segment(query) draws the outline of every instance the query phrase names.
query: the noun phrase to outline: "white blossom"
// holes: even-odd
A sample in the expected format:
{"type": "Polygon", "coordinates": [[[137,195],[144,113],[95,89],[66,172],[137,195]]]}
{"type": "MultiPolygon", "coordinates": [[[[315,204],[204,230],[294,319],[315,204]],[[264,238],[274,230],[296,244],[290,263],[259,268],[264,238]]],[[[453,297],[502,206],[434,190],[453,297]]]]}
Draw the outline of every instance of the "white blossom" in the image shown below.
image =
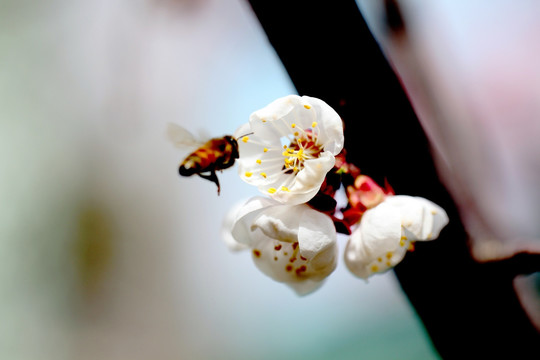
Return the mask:
{"type": "Polygon", "coordinates": [[[305,203],[315,196],[324,180],[327,173],[335,164],[335,155],[342,151],[344,140],[342,119],[332,108],[320,99],[306,96],[289,95],[278,99],[250,115],[249,123],[240,127],[235,134],[238,140],[240,156],[239,161],[239,174],[244,181],[258,187],[261,192],[282,203],[293,204],[305,203]]]}
{"type": "Polygon", "coordinates": [[[347,244],[345,252],[345,262],[349,270],[358,277],[366,279],[373,274],[383,272],[397,265],[404,257],[407,251],[412,249],[415,241],[424,241],[436,239],[441,231],[448,222],[447,214],[442,208],[430,201],[423,198],[399,195],[401,196],[387,196],[382,203],[364,213],[358,226],[351,235],[347,244]]]}
{"type": "MultiPolygon", "coordinates": [[[[231,239],[251,250],[253,260],[258,269],[276,281],[284,283],[289,286],[299,295],[304,295],[314,291],[321,286],[324,279],[333,272],[337,264],[338,251],[337,244],[337,237],[334,225],[330,217],[312,209],[305,204],[295,205],[285,205],[268,198],[256,197],[249,201],[237,211],[232,226],[224,231],[229,247],[231,239]]],[[[238,250],[238,245],[232,247],[238,250]]]]}

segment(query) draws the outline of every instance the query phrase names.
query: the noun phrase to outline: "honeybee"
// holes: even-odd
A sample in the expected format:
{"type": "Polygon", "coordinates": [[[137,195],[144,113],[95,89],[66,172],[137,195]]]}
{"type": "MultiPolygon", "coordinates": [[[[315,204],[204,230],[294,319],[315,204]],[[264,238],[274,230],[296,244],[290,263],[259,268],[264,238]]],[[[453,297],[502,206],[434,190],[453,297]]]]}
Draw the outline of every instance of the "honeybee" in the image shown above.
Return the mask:
{"type": "Polygon", "coordinates": [[[168,123],[167,134],[169,139],[176,147],[183,148],[193,148],[197,149],[187,156],[179,166],[179,174],[182,176],[191,176],[195,174],[216,184],[218,195],[220,194],[220,186],[216,171],[221,171],[234,165],[235,161],[239,156],[238,144],[236,139],[232,135],[227,135],[217,138],[213,138],[205,142],[200,142],[187,130],[176,124],[168,123]]]}

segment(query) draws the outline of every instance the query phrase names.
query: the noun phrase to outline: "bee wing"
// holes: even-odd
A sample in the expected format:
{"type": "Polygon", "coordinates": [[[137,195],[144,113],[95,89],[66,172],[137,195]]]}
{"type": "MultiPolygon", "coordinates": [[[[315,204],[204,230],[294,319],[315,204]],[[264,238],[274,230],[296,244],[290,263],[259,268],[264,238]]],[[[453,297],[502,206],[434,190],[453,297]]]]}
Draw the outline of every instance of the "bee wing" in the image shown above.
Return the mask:
{"type": "Polygon", "coordinates": [[[166,134],[168,139],[175,147],[182,148],[197,148],[201,146],[203,142],[199,140],[190,132],[188,130],[177,124],[171,123],[167,124],[166,134]]]}

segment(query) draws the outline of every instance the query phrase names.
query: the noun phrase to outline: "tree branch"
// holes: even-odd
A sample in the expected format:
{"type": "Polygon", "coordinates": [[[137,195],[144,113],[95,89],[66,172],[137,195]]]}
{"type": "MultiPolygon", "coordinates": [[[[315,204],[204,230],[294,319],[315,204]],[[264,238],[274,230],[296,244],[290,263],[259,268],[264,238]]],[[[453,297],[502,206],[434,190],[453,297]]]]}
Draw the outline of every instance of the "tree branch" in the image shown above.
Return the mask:
{"type": "MultiPolygon", "coordinates": [[[[537,352],[540,336],[527,317],[516,296],[512,282],[516,272],[535,270],[536,267],[521,266],[523,258],[529,258],[533,262],[538,258],[521,255],[500,264],[478,263],[473,260],[467,246],[467,236],[454,203],[437,176],[426,137],[407,98],[396,77],[373,38],[355,2],[351,0],[328,2],[300,0],[294,1],[276,0],[272,1],[250,0],[253,9],[299,93],[320,98],[336,109],[345,121],[345,140],[348,154],[364,173],[382,184],[386,177],[397,193],[425,197],[442,206],[448,212],[450,223],[435,242],[417,243],[416,250],[394,269],[402,287],[424,324],[438,352],[445,358],[500,358],[510,354],[514,358],[526,358],[537,352]]],[[[400,20],[394,12],[390,18],[400,20]]]]}

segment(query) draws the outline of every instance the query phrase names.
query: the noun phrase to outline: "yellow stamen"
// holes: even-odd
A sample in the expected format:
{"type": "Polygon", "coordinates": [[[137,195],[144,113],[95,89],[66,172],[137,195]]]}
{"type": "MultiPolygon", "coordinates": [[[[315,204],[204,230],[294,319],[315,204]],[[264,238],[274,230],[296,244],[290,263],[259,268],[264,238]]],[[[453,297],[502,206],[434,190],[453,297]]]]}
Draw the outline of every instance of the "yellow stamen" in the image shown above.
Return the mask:
{"type": "Polygon", "coordinates": [[[317,122],[312,122],[312,128],[315,128],[317,126],[317,122]]]}
{"type": "Polygon", "coordinates": [[[283,149],[287,149],[287,145],[283,145],[283,149]]]}
{"type": "Polygon", "coordinates": [[[256,162],[257,164],[261,164],[262,161],[259,159],[257,159],[256,162]]]}
{"type": "Polygon", "coordinates": [[[265,178],[267,178],[267,174],[265,172],[261,172],[261,174],[260,175],[265,178]]]}
{"type": "Polygon", "coordinates": [[[408,240],[406,236],[401,236],[401,240],[408,240]]]}
{"type": "Polygon", "coordinates": [[[245,172],[245,176],[247,177],[251,177],[253,173],[251,172],[245,172]]]}
{"type": "Polygon", "coordinates": [[[263,152],[267,153],[265,152],[268,152],[268,148],[264,148],[263,151],[263,152]]]}
{"type": "Polygon", "coordinates": [[[304,104],[304,108],[309,109],[311,109],[311,106],[306,104],[305,106],[304,104]]]}
{"type": "Polygon", "coordinates": [[[248,136],[244,136],[242,139],[243,142],[246,143],[248,143],[246,142],[250,139],[249,138],[248,136]]]}
{"type": "Polygon", "coordinates": [[[372,265],[371,267],[371,271],[373,272],[377,272],[379,269],[377,265],[372,265]]]}
{"type": "Polygon", "coordinates": [[[296,126],[295,122],[294,124],[293,122],[291,125],[292,128],[295,128],[296,126]]]}
{"type": "Polygon", "coordinates": [[[282,185],[281,190],[284,191],[289,192],[290,191],[287,187],[283,186],[282,185]]]}
{"type": "Polygon", "coordinates": [[[270,194],[274,194],[277,190],[274,188],[270,188],[267,190],[270,194]]]}

